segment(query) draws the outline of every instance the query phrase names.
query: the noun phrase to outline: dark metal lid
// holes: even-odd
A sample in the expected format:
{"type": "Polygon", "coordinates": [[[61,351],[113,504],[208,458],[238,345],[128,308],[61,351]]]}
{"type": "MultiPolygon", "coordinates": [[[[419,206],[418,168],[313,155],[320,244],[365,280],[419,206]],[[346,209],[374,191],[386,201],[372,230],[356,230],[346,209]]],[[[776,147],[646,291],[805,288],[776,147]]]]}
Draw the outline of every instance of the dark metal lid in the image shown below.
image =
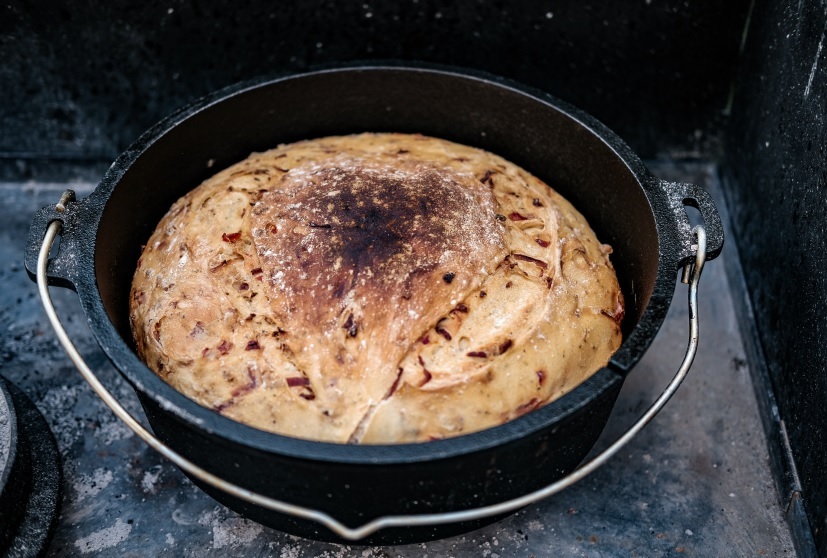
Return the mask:
{"type": "Polygon", "coordinates": [[[46,421],[28,397],[7,380],[0,377],[0,555],[27,558],[41,555],[51,539],[58,516],[61,492],[62,476],[60,458],[55,440],[46,421]]]}
{"type": "Polygon", "coordinates": [[[6,483],[11,465],[14,459],[14,453],[13,440],[16,439],[16,418],[13,412],[10,396],[1,382],[0,385],[0,494],[6,483]]]}

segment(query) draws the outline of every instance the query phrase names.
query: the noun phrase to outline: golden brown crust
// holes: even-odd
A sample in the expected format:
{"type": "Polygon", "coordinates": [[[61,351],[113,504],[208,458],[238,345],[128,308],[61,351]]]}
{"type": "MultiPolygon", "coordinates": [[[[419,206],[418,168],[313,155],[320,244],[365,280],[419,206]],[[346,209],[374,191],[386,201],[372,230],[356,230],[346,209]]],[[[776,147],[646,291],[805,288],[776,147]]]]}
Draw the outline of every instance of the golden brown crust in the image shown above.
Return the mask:
{"type": "Polygon", "coordinates": [[[385,443],[419,441],[462,434],[503,423],[564,394],[606,363],[619,345],[623,303],[605,245],[600,245],[581,215],[545,184],[507,161],[477,149],[418,135],[366,134],[301,142],[256,155],[217,174],[174,204],[146,245],[132,285],[131,319],[139,354],[167,382],[204,405],[259,428],[304,438],[342,442],[385,443]]]}

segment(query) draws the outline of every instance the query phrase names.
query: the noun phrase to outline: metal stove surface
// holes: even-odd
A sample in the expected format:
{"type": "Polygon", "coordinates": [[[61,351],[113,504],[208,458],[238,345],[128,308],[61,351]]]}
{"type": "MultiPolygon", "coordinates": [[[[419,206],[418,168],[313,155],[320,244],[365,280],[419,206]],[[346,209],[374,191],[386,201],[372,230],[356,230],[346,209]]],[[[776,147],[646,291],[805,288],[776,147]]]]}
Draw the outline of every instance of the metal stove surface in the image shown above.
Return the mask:
{"type": "MultiPolygon", "coordinates": [[[[431,557],[670,556],[793,556],[794,550],[769,467],[769,457],[724,266],[728,253],[706,267],[700,290],[701,347],[690,375],[673,400],[644,432],[604,468],[572,488],[493,525],[459,537],[415,545],[388,547],[343,546],[304,540],[274,531],[239,517],[198,490],[177,469],[150,451],[96,399],[58,346],[21,262],[26,232],[34,211],[55,201],[68,186],[85,196],[94,186],[89,183],[28,183],[0,183],[5,202],[0,208],[0,369],[33,399],[50,424],[62,453],[65,480],[62,515],[47,556],[270,556],[282,558],[321,557],[431,557]]],[[[684,353],[688,331],[685,287],[679,283],[670,313],[655,342],[625,384],[599,448],[620,434],[664,388],[684,353]]],[[[131,389],[111,367],[93,339],[73,292],[53,289],[58,312],[82,354],[129,410],[140,416],[140,408],[131,389]]],[[[699,183],[719,197],[716,169],[711,163],[650,162],[650,168],[664,179],[699,183]]]]}

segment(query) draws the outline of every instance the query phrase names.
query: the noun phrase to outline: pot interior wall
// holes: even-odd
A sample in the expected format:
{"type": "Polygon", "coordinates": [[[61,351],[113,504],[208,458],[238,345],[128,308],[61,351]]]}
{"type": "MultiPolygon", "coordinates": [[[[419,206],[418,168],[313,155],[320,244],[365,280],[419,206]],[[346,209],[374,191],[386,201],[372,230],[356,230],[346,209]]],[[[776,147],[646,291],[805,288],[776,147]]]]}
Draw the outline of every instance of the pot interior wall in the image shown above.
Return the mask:
{"type": "Polygon", "coordinates": [[[239,89],[226,98],[172,117],[173,126],[163,133],[163,123],[134,146],[144,151],[133,161],[121,158],[109,174],[123,172],[107,201],[96,236],[95,269],[98,287],[109,317],[127,343],[132,345],[127,311],[129,288],[142,245],[172,203],[207,177],[254,152],[274,148],[277,144],[331,135],[369,131],[422,133],[486,149],[513,161],[544,180],[571,201],[589,221],[602,241],[614,246],[613,259],[627,303],[624,336],[637,324],[652,294],[658,268],[659,245],[656,224],[640,182],[608,143],[570,116],[549,103],[497,83],[444,72],[386,68],[381,70],[341,70],[302,76],[239,89]]]}

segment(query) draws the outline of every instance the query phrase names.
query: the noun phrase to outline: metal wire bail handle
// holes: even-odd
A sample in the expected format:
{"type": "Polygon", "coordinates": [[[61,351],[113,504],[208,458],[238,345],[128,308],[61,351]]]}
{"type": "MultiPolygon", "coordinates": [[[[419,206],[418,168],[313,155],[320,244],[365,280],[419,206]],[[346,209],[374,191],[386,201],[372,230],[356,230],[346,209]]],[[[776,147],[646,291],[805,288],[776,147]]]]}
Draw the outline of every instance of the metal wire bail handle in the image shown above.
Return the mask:
{"type": "Polygon", "coordinates": [[[47,315],[62,346],[83,377],[102,400],[131,430],[150,446],[187,473],[206,483],[235,497],[264,508],[315,522],[324,526],[346,540],[360,540],[381,529],[392,527],[425,526],[469,521],[512,512],[550,496],[572,485],[597,469],[617,453],[655,417],[676,391],[686,376],[697,352],[699,332],[697,305],[698,284],[706,258],[706,233],[702,225],[696,226],[693,231],[697,242],[695,261],[684,268],[683,281],[689,284],[688,298],[689,304],[690,336],[686,353],[679,369],[666,388],[646,412],[618,439],[594,458],[566,476],[543,488],[523,496],[496,504],[467,510],[439,513],[382,516],[356,528],[348,527],[324,512],[285,502],[254,492],[229,482],[207,471],[179,454],[159,440],[126,410],[104,386],[85,362],[68,336],[57,315],[48,291],[47,278],[48,255],[63,224],[57,219],[49,224],[39,252],[37,263],[37,286],[47,315]]]}

